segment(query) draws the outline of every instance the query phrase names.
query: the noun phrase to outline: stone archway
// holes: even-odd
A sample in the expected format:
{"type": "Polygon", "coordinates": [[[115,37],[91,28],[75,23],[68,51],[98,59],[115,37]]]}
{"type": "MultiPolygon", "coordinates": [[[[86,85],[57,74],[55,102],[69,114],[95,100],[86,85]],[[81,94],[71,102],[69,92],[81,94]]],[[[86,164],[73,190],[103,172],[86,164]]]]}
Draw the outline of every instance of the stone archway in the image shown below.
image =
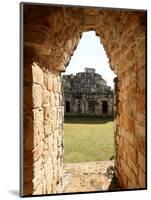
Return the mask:
{"type": "Polygon", "coordinates": [[[146,11],[133,11],[99,8],[76,8],[25,4],[23,8],[24,16],[24,75],[23,79],[24,83],[24,125],[23,164],[24,172],[22,192],[23,195],[29,195],[57,193],[61,192],[63,159],[63,117],[64,109],[62,100],[61,85],[61,72],[65,71],[66,66],[67,66],[74,51],[79,42],[82,32],[91,30],[95,31],[97,36],[99,36],[108,56],[112,70],[117,74],[118,78],[116,81],[116,106],[115,129],[116,167],[116,175],[120,183],[121,188],[125,189],[136,188],[145,188],[146,184],[145,157],[146,157],[145,144],[146,140],[145,131],[145,62],[146,11]]]}

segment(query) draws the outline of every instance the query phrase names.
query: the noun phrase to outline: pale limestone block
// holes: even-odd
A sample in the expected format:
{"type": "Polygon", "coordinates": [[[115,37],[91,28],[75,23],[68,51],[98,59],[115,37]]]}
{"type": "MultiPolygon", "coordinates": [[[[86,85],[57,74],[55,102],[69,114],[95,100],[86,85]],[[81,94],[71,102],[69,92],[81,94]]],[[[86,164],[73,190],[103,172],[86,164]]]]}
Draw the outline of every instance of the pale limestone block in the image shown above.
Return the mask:
{"type": "Polygon", "coordinates": [[[37,84],[33,84],[32,89],[33,96],[32,97],[33,104],[33,108],[40,108],[42,105],[42,98],[43,100],[42,94],[42,90],[41,86],[37,84]]]}
{"type": "Polygon", "coordinates": [[[44,75],[42,69],[35,63],[33,63],[32,67],[32,71],[33,81],[35,83],[39,83],[37,84],[43,85],[44,83],[44,75]]]}

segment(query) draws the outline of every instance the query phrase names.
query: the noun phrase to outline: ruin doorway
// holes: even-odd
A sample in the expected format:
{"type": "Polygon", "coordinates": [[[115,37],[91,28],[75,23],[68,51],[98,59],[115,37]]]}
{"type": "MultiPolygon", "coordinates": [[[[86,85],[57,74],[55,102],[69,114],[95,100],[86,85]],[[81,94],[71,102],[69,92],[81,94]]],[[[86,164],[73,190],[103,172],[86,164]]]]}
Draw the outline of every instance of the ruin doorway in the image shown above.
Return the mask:
{"type": "Polygon", "coordinates": [[[70,102],[69,101],[65,101],[65,110],[66,112],[70,112],[70,102]]]}
{"type": "MultiPolygon", "coordinates": [[[[94,58],[93,53],[88,51],[88,48],[95,52],[94,42],[99,43],[95,50],[101,46],[99,41],[94,32],[90,31],[91,32],[84,33],[78,46],[67,68],[67,72],[63,74],[63,86],[65,107],[64,130],[64,172],[65,170],[64,178],[65,182],[64,187],[64,192],[72,192],[93,191],[97,190],[97,186],[101,190],[105,190],[109,189],[111,181],[114,175],[114,160],[115,156],[114,141],[113,116],[114,116],[113,108],[114,94],[114,85],[112,82],[112,88],[108,86],[104,76],[108,74],[107,78],[109,78],[110,70],[106,72],[104,68],[109,69],[108,65],[103,66],[105,62],[107,63],[107,56],[102,57],[103,62],[97,63],[92,63],[91,59],[98,60],[105,51],[104,50],[100,51],[99,57],[97,57],[97,52],[94,58]],[[83,48],[84,55],[82,52],[80,44],[86,37],[88,34],[88,40],[92,46],[88,46],[88,41],[86,40],[87,53],[83,48]],[[68,103],[67,99],[70,99],[72,103],[70,106],[71,112],[67,114],[68,103]],[[100,74],[99,69],[97,73],[97,68],[98,67],[103,68],[102,71],[104,74],[100,74]],[[73,66],[75,61],[76,65],[77,65],[77,60],[82,61],[78,63],[79,66],[74,66],[74,68],[70,70],[73,66]],[[97,41],[91,41],[91,37],[97,39],[97,41]],[[85,66],[85,68],[77,70],[81,66],[85,66]],[[91,62],[86,64],[85,60],[89,60],[91,62]],[[110,111],[108,107],[108,100],[110,104],[110,111]],[[79,50],[82,55],[77,55],[79,50]],[[98,180],[98,176],[101,180],[101,184],[98,180]],[[91,65],[96,68],[90,68],[91,65]],[[97,148],[91,148],[97,145],[97,148]],[[82,178],[83,182],[79,182],[82,178]],[[96,152],[97,156],[94,155],[96,152]],[[86,184],[88,185],[86,189],[86,184]],[[102,146],[104,145],[102,150],[102,146]]],[[[113,79],[116,75],[112,75],[113,79]]],[[[111,84],[111,80],[107,81],[111,84]]]]}
{"type": "Polygon", "coordinates": [[[103,101],[102,104],[102,112],[106,114],[108,111],[108,102],[107,101],[103,101]]]}

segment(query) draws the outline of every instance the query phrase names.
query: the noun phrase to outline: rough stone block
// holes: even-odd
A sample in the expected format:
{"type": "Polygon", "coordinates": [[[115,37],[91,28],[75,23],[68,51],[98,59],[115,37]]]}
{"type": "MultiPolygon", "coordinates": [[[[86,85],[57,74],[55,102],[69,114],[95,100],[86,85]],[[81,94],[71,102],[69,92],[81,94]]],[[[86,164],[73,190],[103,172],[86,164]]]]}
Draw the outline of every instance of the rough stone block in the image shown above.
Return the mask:
{"type": "Polygon", "coordinates": [[[43,159],[41,156],[36,162],[35,161],[33,165],[34,171],[34,178],[36,176],[38,172],[42,169],[43,165],[43,159]]]}
{"type": "MultiPolygon", "coordinates": [[[[128,118],[128,129],[130,133],[133,133],[135,132],[135,119],[133,118],[128,118]]],[[[131,136],[128,137],[131,141],[132,142],[134,143],[134,139],[133,137],[132,139],[132,134],[129,135],[131,136]],[[133,139],[133,141],[131,140],[133,139]]]]}
{"type": "Polygon", "coordinates": [[[42,90],[41,86],[37,84],[33,84],[32,89],[33,94],[32,92],[33,96],[32,95],[33,100],[33,108],[38,108],[42,107],[42,98],[43,100],[42,95],[42,90]]]}
{"type": "Polygon", "coordinates": [[[125,114],[123,123],[123,127],[127,130],[128,130],[128,115],[127,117],[126,112],[125,114]]]}
{"type": "Polygon", "coordinates": [[[45,148],[43,154],[43,160],[45,164],[48,159],[49,159],[50,153],[48,149],[48,145],[46,143],[44,147],[45,148]]]}
{"type": "Polygon", "coordinates": [[[123,165],[123,171],[126,175],[127,177],[131,177],[131,170],[125,162],[123,165]]]}
{"type": "Polygon", "coordinates": [[[135,131],[136,137],[138,135],[144,138],[145,136],[145,127],[140,125],[139,122],[136,121],[135,124],[135,131]]]}
{"type": "Polygon", "coordinates": [[[66,43],[65,49],[68,53],[69,54],[71,52],[72,48],[72,40],[70,38],[66,43]]]}
{"type": "Polygon", "coordinates": [[[50,150],[54,149],[53,148],[53,135],[51,131],[51,135],[50,133],[47,140],[48,140],[48,145],[50,150]]]}
{"type": "Polygon", "coordinates": [[[145,188],[146,186],[146,178],[145,173],[139,166],[139,184],[140,188],[145,188]]]}
{"type": "Polygon", "coordinates": [[[139,166],[143,169],[144,172],[146,168],[145,155],[140,152],[138,152],[138,162],[139,166]]]}
{"type": "Polygon", "coordinates": [[[46,188],[47,194],[49,194],[53,193],[52,180],[50,179],[46,179],[46,188]]]}
{"type": "Polygon", "coordinates": [[[43,127],[43,119],[44,121],[43,114],[43,109],[37,109],[33,110],[33,124],[34,128],[37,127],[37,128],[42,127],[43,127]]]}
{"type": "MultiPolygon", "coordinates": [[[[137,162],[135,162],[128,154],[127,157],[127,163],[129,167],[136,176],[138,175],[138,166],[137,162]]],[[[129,178],[130,178],[130,177],[129,176],[129,178]]]]}
{"type": "Polygon", "coordinates": [[[43,90],[43,105],[48,104],[49,104],[49,100],[51,100],[49,98],[50,94],[48,90],[44,89],[43,90]]]}
{"type": "Polygon", "coordinates": [[[127,152],[130,158],[135,162],[137,162],[137,152],[135,148],[136,147],[130,144],[128,146],[127,152]]]}
{"type": "Polygon", "coordinates": [[[45,178],[42,183],[42,194],[46,194],[46,183],[47,185],[45,178]]]}
{"type": "Polygon", "coordinates": [[[93,15],[87,15],[84,19],[84,23],[87,25],[91,26],[95,24],[96,24],[96,20],[99,24],[99,16],[93,15]]]}
{"type": "Polygon", "coordinates": [[[139,67],[138,73],[138,77],[137,86],[140,92],[143,93],[144,97],[145,97],[145,96],[144,92],[146,87],[145,72],[146,69],[143,65],[140,69],[139,67]]]}
{"type": "Polygon", "coordinates": [[[54,98],[55,106],[56,107],[60,106],[59,105],[59,95],[60,94],[56,93],[54,95],[55,100],[54,98]]]}
{"type": "Polygon", "coordinates": [[[41,182],[36,188],[33,193],[33,195],[41,195],[43,190],[42,191],[43,186],[41,182]]]}
{"type": "Polygon", "coordinates": [[[137,104],[137,112],[144,113],[145,113],[145,94],[141,93],[138,95],[137,104]]]}
{"type": "Polygon", "coordinates": [[[32,68],[33,82],[35,83],[39,83],[37,84],[43,85],[44,83],[44,75],[42,69],[35,63],[32,64],[32,68]]]}
{"type": "Polygon", "coordinates": [[[129,133],[127,137],[128,142],[132,145],[136,144],[135,143],[135,138],[134,133],[129,133]]]}
{"type": "Polygon", "coordinates": [[[129,108],[129,112],[130,110],[129,115],[132,117],[136,117],[136,98],[132,96],[131,96],[129,101],[130,103],[129,108]]]}
{"type": "Polygon", "coordinates": [[[44,73],[44,85],[48,91],[52,91],[53,89],[53,75],[50,71],[46,70],[44,73]]]}
{"type": "Polygon", "coordinates": [[[56,92],[57,92],[57,88],[58,90],[57,85],[57,78],[54,74],[53,79],[53,91],[56,92]]]}
{"type": "Polygon", "coordinates": [[[145,115],[141,113],[138,113],[137,111],[136,119],[138,124],[143,127],[145,126],[145,115]]]}
{"type": "Polygon", "coordinates": [[[138,50],[139,50],[140,54],[144,54],[146,51],[146,43],[145,38],[142,37],[142,40],[140,40],[137,46],[138,50]]]}
{"type": "Polygon", "coordinates": [[[44,131],[45,137],[47,137],[52,134],[51,125],[51,121],[49,119],[49,123],[44,126],[44,131]]]}
{"type": "Polygon", "coordinates": [[[137,65],[138,67],[137,66],[138,69],[142,67],[145,67],[145,62],[146,62],[144,54],[140,55],[137,59],[137,65]]]}
{"type": "Polygon", "coordinates": [[[135,145],[138,150],[139,151],[143,153],[144,155],[145,153],[145,149],[146,145],[145,138],[140,136],[141,135],[137,135],[135,138],[135,145]]]}
{"type": "Polygon", "coordinates": [[[50,92],[50,106],[53,107],[54,107],[55,103],[55,99],[54,92],[50,92]]]}
{"type": "MultiPolygon", "coordinates": [[[[127,187],[128,183],[128,179],[126,173],[125,175],[125,170],[122,169],[122,175],[123,173],[122,177],[120,173],[119,180],[121,176],[121,178],[122,180],[120,185],[122,185],[120,186],[124,188],[127,187]]],[[[128,169],[128,171],[129,171],[129,170],[128,169]]]]}
{"type": "Polygon", "coordinates": [[[43,140],[44,136],[44,130],[43,126],[38,126],[38,125],[34,127],[34,131],[33,134],[34,132],[33,138],[34,146],[36,146],[43,140]]]}
{"type": "Polygon", "coordinates": [[[137,179],[134,173],[131,173],[131,177],[129,177],[128,182],[128,188],[131,189],[136,189],[137,185],[137,179]]]}
{"type": "Polygon", "coordinates": [[[117,62],[121,54],[121,51],[119,50],[117,51],[113,54],[113,59],[115,63],[116,60],[117,62]]]}
{"type": "MultiPolygon", "coordinates": [[[[33,190],[36,191],[38,186],[40,185],[45,178],[44,174],[44,170],[42,169],[38,171],[37,172],[35,176],[32,181],[33,182],[33,186],[34,186],[33,190]]],[[[42,191],[41,190],[41,192],[42,192],[42,191]]]]}
{"type": "Polygon", "coordinates": [[[50,118],[50,107],[48,103],[46,106],[45,104],[44,111],[44,121],[48,121],[50,118]]]}
{"type": "Polygon", "coordinates": [[[49,73],[47,83],[48,85],[47,86],[49,91],[53,91],[53,75],[50,75],[49,73]]]}
{"type": "Polygon", "coordinates": [[[134,50],[131,48],[127,55],[128,62],[129,60],[131,62],[134,58],[135,57],[134,50]]]}
{"type": "Polygon", "coordinates": [[[41,140],[41,143],[37,146],[34,148],[33,153],[33,159],[35,162],[42,156],[44,147],[44,144],[41,140]]]}

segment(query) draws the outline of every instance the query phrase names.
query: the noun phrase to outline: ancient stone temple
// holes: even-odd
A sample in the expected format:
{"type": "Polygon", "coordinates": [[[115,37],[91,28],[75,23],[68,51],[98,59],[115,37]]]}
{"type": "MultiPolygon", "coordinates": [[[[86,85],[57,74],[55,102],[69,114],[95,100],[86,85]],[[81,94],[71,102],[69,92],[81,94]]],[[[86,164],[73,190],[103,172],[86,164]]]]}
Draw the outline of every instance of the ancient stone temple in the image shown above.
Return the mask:
{"type": "Polygon", "coordinates": [[[72,75],[63,75],[62,79],[63,85],[62,83],[64,95],[64,106],[65,116],[73,116],[77,115],[92,116],[100,116],[105,117],[114,115],[113,114],[113,92],[111,89],[111,87],[107,86],[107,84],[100,74],[95,73],[95,69],[91,68],[85,68],[85,72],[80,72],[75,75],[71,74],[72,75]]]}

